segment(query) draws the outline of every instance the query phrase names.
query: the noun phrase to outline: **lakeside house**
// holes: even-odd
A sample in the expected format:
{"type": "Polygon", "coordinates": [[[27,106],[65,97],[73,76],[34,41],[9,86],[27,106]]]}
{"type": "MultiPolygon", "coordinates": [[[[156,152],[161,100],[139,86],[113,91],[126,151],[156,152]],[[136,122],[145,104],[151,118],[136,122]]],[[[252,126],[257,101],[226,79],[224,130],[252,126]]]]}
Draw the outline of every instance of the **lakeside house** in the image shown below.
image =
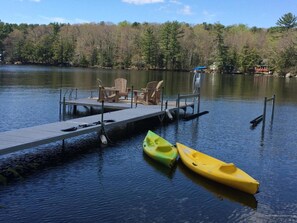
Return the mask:
{"type": "Polygon", "coordinates": [[[268,65],[258,65],[254,67],[254,72],[257,74],[270,74],[272,73],[271,70],[270,70],[268,65]]]}

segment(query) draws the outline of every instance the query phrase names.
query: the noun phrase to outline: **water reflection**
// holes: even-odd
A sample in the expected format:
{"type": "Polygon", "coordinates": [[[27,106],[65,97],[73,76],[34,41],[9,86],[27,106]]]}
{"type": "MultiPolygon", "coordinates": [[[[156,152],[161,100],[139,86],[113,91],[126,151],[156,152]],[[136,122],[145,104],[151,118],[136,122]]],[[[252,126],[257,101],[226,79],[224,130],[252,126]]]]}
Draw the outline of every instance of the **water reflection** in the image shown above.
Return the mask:
{"type": "Polygon", "coordinates": [[[207,191],[211,192],[214,196],[220,200],[226,199],[230,201],[239,203],[245,206],[249,207],[253,209],[257,209],[257,202],[256,198],[252,195],[242,192],[226,186],[207,179],[198,175],[198,174],[193,173],[184,165],[180,159],[179,158],[178,165],[178,169],[188,178],[193,182],[201,187],[205,188],[207,191]]]}
{"type": "MultiPolygon", "coordinates": [[[[166,97],[176,97],[177,93],[184,94],[191,92],[192,76],[193,74],[189,72],[159,71],[108,70],[94,69],[66,68],[54,68],[35,66],[1,66],[0,69],[1,86],[19,86],[51,88],[55,89],[71,87],[86,90],[92,90],[97,89],[96,79],[100,78],[105,86],[112,86],[115,78],[122,77],[127,79],[129,87],[133,86],[135,90],[146,86],[149,81],[158,80],[164,80],[164,89],[166,97]]],[[[277,95],[277,101],[283,102],[284,97],[288,102],[297,103],[295,95],[297,94],[297,87],[296,89],[297,78],[282,78],[267,76],[231,75],[202,74],[201,92],[202,98],[220,98],[224,97],[254,99],[260,99],[275,94],[277,95]]]]}
{"type": "Polygon", "coordinates": [[[175,172],[177,168],[176,164],[173,168],[169,168],[155,161],[152,158],[148,157],[144,152],[143,154],[143,160],[150,166],[158,173],[164,176],[170,178],[168,179],[173,179],[175,172]]]}

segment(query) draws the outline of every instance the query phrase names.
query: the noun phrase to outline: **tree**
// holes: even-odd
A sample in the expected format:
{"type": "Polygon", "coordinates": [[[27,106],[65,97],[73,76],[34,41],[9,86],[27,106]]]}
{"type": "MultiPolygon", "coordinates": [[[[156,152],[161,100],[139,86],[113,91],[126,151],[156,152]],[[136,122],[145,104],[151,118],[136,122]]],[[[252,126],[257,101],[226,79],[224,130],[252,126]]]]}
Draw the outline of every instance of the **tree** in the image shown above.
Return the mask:
{"type": "Polygon", "coordinates": [[[286,13],[288,14],[284,14],[281,18],[279,18],[276,24],[281,27],[288,29],[289,29],[293,28],[297,26],[297,17],[291,13],[286,13]]]}
{"type": "Polygon", "coordinates": [[[251,69],[257,65],[259,63],[260,59],[259,55],[258,54],[255,49],[251,49],[248,45],[244,46],[240,55],[239,62],[240,70],[244,73],[249,73],[251,69]]]}
{"type": "Polygon", "coordinates": [[[152,67],[156,67],[156,62],[157,48],[156,39],[154,33],[154,31],[152,27],[147,27],[143,34],[141,43],[142,48],[142,52],[143,54],[144,60],[147,66],[152,67]]]}
{"type": "Polygon", "coordinates": [[[172,22],[167,22],[162,26],[161,31],[161,38],[160,47],[164,56],[164,58],[165,68],[168,69],[169,68],[169,64],[171,65],[170,69],[176,69],[176,65],[179,61],[180,53],[180,44],[179,40],[182,36],[183,32],[181,29],[181,24],[176,21],[172,22]]]}
{"type": "Polygon", "coordinates": [[[224,37],[223,33],[224,31],[224,26],[220,24],[215,24],[215,25],[214,29],[216,33],[216,37],[215,41],[216,49],[215,62],[216,62],[218,67],[218,71],[221,73],[227,72],[228,63],[227,65],[228,57],[228,51],[229,47],[224,43],[224,37]]]}
{"type": "Polygon", "coordinates": [[[6,23],[1,22],[1,19],[0,22],[0,53],[2,52],[3,44],[2,44],[5,38],[13,31],[12,26],[6,23]]]}

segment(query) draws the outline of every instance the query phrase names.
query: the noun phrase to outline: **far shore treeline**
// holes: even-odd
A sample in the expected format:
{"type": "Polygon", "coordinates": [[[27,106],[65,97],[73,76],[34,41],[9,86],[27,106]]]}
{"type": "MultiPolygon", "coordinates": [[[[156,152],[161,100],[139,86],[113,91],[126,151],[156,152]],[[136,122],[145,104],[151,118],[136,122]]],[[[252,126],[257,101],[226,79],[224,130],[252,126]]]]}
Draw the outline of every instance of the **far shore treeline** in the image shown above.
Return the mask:
{"type": "Polygon", "coordinates": [[[161,24],[129,22],[125,21],[118,23],[117,25],[105,22],[73,25],[53,23],[47,25],[29,24],[11,24],[0,21],[0,62],[4,64],[36,64],[62,66],[74,66],[131,69],[154,69],[177,70],[190,70],[199,65],[211,67],[221,73],[237,72],[244,73],[252,73],[256,65],[265,65],[276,74],[283,75],[290,72],[297,75],[297,29],[296,16],[290,13],[284,15],[277,21],[275,27],[268,28],[248,27],[242,24],[226,26],[219,23],[211,24],[205,23],[194,25],[174,21],[161,24]]]}

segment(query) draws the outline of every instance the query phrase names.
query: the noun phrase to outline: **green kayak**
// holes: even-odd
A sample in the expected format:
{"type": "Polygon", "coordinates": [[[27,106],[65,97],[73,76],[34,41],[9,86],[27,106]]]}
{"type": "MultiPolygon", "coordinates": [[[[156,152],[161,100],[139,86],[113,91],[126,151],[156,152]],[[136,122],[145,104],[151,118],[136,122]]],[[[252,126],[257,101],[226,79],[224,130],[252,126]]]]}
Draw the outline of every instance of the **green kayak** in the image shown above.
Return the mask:
{"type": "Polygon", "coordinates": [[[143,149],[146,154],[153,159],[169,167],[173,167],[176,161],[178,154],[176,147],[175,147],[170,143],[166,140],[155,133],[149,130],[143,142],[143,149]]]}

